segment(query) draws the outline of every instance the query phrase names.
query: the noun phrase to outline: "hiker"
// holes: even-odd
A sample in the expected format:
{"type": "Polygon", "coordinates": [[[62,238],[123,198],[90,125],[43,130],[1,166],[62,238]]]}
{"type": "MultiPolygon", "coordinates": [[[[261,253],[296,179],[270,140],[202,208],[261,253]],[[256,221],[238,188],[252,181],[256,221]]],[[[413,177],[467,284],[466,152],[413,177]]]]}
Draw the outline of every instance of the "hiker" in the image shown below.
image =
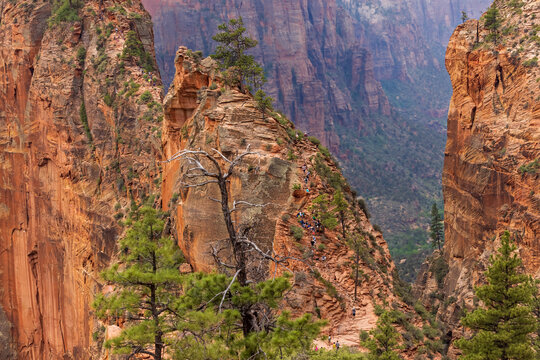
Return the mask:
{"type": "Polygon", "coordinates": [[[352,313],[352,314],[354,318],[356,314],[356,310],[353,306],[352,313]]]}
{"type": "Polygon", "coordinates": [[[326,256],[322,256],[321,259],[322,261],[326,261],[326,256]]]}
{"type": "Polygon", "coordinates": [[[311,246],[314,247],[315,245],[315,243],[316,241],[314,236],[311,241],[311,246]]]}
{"type": "Polygon", "coordinates": [[[339,350],[340,345],[339,342],[340,341],[336,341],[335,345],[336,347],[336,351],[339,350]]]}

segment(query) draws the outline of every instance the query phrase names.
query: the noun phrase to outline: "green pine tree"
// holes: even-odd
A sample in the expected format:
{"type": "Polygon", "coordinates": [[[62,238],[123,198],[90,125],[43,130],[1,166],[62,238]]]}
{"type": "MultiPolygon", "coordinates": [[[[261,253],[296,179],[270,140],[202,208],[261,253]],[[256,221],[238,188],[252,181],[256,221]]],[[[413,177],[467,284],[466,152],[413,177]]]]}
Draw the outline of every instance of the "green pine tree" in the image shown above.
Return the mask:
{"type": "Polygon", "coordinates": [[[490,36],[488,40],[494,39],[493,40],[496,44],[497,42],[499,29],[502,23],[499,10],[495,5],[492,5],[485,14],[484,19],[484,25],[490,32],[490,36]]]}
{"type": "Polygon", "coordinates": [[[334,194],[332,204],[336,207],[332,210],[338,215],[341,225],[342,229],[342,235],[344,239],[346,238],[345,217],[346,212],[348,208],[348,204],[345,200],[342,191],[338,189],[334,194]]]}
{"type": "Polygon", "coordinates": [[[240,86],[244,92],[246,84],[250,90],[259,88],[266,82],[263,69],[254,59],[252,55],[247,55],[245,52],[259,44],[256,40],[244,35],[245,29],[242,17],[237,19],[232,19],[227,23],[221,24],[218,28],[221,32],[214,35],[212,39],[221,44],[216,47],[216,53],[210,56],[219,62],[221,68],[224,72],[224,79],[231,85],[236,86],[240,86]]]}
{"type": "Polygon", "coordinates": [[[441,216],[436,204],[437,203],[433,203],[431,213],[430,238],[431,236],[433,247],[438,247],[439,251],[441,250],[441,246],[444,240],[444,228],[441,216]]]}
{"type": "Polygon", "coordinates": [[[257,103],[257,107],[262,113],[263,119],[264,119],[267,109],[272,110],[273,108],[272,104],[273,100],[271,97],[267,96],[263,90],[262,89],[258,89],[254,96],[254,98],[257,103]]]}
{"type": "Polygon", "coordinates": [[[462,23],[463,23],[469,19],[468,15],[467,15],[466,11],[461,11],[461,19],[462,23]]]}
{"type": "Polygon", "coordinates": [[[332,230],[338,225],[338,221],[334,215],[329,209],[329,202],[327,194],[321,194],[312,201],[313,205],[311,205],[309,209],[313,212],[315,216],[321,223],[326,229],[332,230]]]}
{"type": "Polygon", "coordinates": [[[377,327],[368,333],[364,331],[360,335],[361,341],[361,345],[370,350],[368,359],[379,360],[399,360],[403,358],[396,352],[399,348],[399,343],[400,335],[392,324],[392,317],[389,311],[384,311],[379,318],[377,322],[377,327]]]}
{"type": "Polygon", "coordinates": [[[540,355],[534,348],[532,335],[536,330],[538,325],[533,313],[533,298],[536,288],[530,277],[520,272],[522,261],[515,252],[517,246],[511,241],[509,232],[505,232],[501,237],[501,245],[496,256],[491,256],[489,269],[485,273],[488,283],[476,289],[476,295],[483,302],[484,306],[462,317],[462,324],[474,332],[473,338],[467,339],[460,339],[455,343],[463,352],[463,356],[459,359],[470,360],[482,359],[489,360],[527,360],[538,359],[540,355]]]}
{"type": "Polygon", "coordinates": [[[283,295],[290,287],[288,276],[262,281],[253,286],[243,286],[226,275],[213,273],[209,274],[196,273],[189,275],[183,285],[183,295],[179,297],[174,306],[178,318],[177,329],[182,336],[177,337],[174,344],[175,352],[173,358],[177,360],[213,360],[233,358],[238,359],[288,358],[293,355],[308,353],[324,322],[314,322],[310,313],[292,320],[289,313],[285,311],[276,317],[277,310],[283,295]],[[259,323],[260,327],[246,334],[242,327],[242,308],[249,308],[251,313],[267,320],[259,323]]]}
{"type": "Polygon", "coordinates": [[[157,211],[150,207],[145,206],[135,211],[133,221],[128,221],[129,229],[119,245],[119,261],[103,272],[102,277],[108,283],[115,286],[115,291],[111,294],[97,296],[93,304],[97,317],[110,322],[121,318],[126,321],[121,335],[106,342],[105,346],[112,348],[114,353],[125,354],[146,354],[157,360],[161,360],[168,344],[167,334],[175,330],[174,317],[175,313],[170,306],[179,294],[181,277],[178,268],[183,261],[181,251],[173,240],[162,236],[164,223],[157,211]]]}

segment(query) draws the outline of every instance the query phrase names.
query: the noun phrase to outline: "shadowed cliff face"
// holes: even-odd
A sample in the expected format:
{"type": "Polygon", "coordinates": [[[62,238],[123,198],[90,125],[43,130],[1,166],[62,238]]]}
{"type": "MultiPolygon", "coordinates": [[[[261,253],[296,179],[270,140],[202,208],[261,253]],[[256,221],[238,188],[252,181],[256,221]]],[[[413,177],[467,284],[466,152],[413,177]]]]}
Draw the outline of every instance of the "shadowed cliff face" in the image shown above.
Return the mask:
{"type": "MultiPolygon", "coordinates": [[[[284,303],[295,314],[310,312],[317,316],[317,308],[321,316],[330,322],[324,333],[346,345],[359,345],[358,333],[360,329],[372,329],[376,321],[373,304],[379,302],[381,296],[405,309],[406,307],[394,294],[392,275],[395,268],[382,235],[374,229],[356,203],[348,186],[333,161],[321,154],[318,147],[309,140],[290,136],[292,124],[275,114],[261,114],[252,98],[233,89],[225,89],[212,69],[215,65],[209,58],[196,65],[183,47],[176,55],[176,74],[164,102],[163,153],[168,159],[181,150],[204,150],[212,153],[212,147],[230,158],[248,146],[256,153],[248,157],[236,170],[230,181],[230,201],[243,201],[266,206],[262,207],[239,206],[234,219],[236,228],[247,230],[247,236],[263,250],[281,258],[290,257],[303,260],[289,260],[286,268],[281,266],[276,269],[268,262],[250,269],[250,276],[258,279],[289,271],[295,273],[293,291],[288,294],[284,303]],[[317,169],[327,168],[342,184],[349,209],[345,222],[348,231],[356,230],[364,234],[365,253],[360,261],[362,280],[357,301],[353,300],[354,282],[351,271],[354,254],[340,237],[341,227],[315,234],[305,228],[303,238],[295,241],[290,231],[293,226],[300,227],[298,212],[311,213],[310,207],[317,196],[323,194],[331,199],[335,190],[329,181],[329,175],[322,176],[317,169]],[[334,296],[324,284],[327,280],[337,290],[334,296]],[[355,306],[359,314],[355,319],[350,317],[351,308],[355,306]],[[309,180],[305,184],[304,164],[310,171],[309,180]],[[316,278],[314,271],[320,272],[321,279],[316,278]],[[315,236],[316,246],[309,245],[315,236]]],[[[174,219],[172,229],[187,259],[195,270],[208,270],[216,267],[215,259],[211,255],[212,248],[220,248],[228,237],[220,205],[211,199],[221,199],[217,184],[186,188],[185,183],[201,183],[202,179],[191,181],[186,175],[187,169],[194,166],[184,161],[173,161],[163,166],[162,198],[165,209],[169,209],[174,219]]],[[[208,160],[209,171],[214,171],[208,160]]]]}
{"type": "MultiPolygon", "coordinates": [[[[515,29],[501,38],[498,45],[487,43],[475,46],[477,21],[470,21],[458,27],[451,38],[446,55],[446,64],[454,89],[448,116],[448,139],[446,147],[443,180],[445,223],[445,237],[444,256],[449,266],[449,272],[444,281],[442,292],[448,297],[453,296],[458,300],[445,309],[440,310],[441,316],[453,326],[459,326],[457,312],[464,303],[467,308],[473,306],[473,286],[483,281],[482,274],[487,266],[489,257],[499,245],[498,238],[503,231],[509,230],[516,241],[527,272],[538,278],[540,274],[540,219],[539,194],[540,189],[538,160],[540,156],[540,106],[537,81],[540,71],[536,65],[530,66],[530,59],[538,54],[538,45],[533,40],[518,41],[528,32],[539,25],[540,5],[534,1],[526,1],[521,15],[508,7],[500,8],[504,20],[501,29],[509,27],[515,29]]],[[[433,289],[433,280],[426,271],[419,279],[419,286],[432,289],[423,289],[425,298],[433,289]]],[[[488,32],[480,25],[480,41],[485,41],[488,32]]]]}
{"type": "Polygon", "coordinates": [[[47,21],[52,12],[49,1],[29,1],[3,2],[0,29],[0,285],[2,307],[13,327],[13,341],[21,359],[70,358],[89,359],[94,323],[91,317],[90,305],[95,292],[100,269],[108,263],[114,249],[117,236],[122,231],[113,215],[129,205],[129,198],[142,199],[153,187],[152,180],[158,171],[153,160],[159,152],[159,142],[153,134],[151,121],[158,113],[148,113],[149,119],[142,119],[148,107],[135,101],[147,89],[158,102],[161,97],[159,75],[154,71],[155,86],[141,78],[141,69],[128,59],[122,61],[117,56],[121,54],[128,30],[132,30],[153,55],[151,21],[137,0],[130,7],[119,1],[89,1],[79,11],[80,21],[48,26],[47,21]],[[124,82],[132,79],[140,85],[131,97],[125,96],[124,82]],[[128,19],[128,11],[136,20],[128,19]]]}

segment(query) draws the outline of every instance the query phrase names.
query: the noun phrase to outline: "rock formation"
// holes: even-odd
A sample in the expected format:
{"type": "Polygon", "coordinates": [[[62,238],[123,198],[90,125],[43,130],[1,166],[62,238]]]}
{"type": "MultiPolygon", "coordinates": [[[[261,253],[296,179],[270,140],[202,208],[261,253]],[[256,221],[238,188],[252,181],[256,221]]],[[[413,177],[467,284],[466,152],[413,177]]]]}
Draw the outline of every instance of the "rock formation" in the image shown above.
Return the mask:
{"type": "Polygon", "coordinates": [[[13,342],[20,359],[89,359],[94,327],[90,305],[99,280],[99,271],[113,255],[116,239],[122,230],[117,221],[132,199],[140,202],[155,186],[153,180],[158,173],[155,160],[161,150],[157,122],[160,115],[161,82],[153,58],[153,35],[150,19],[139,1],[85,1],[83,6],[68,13],[72,22],[61,21],[66,14],[51,8],[51,1],[1,1],[0,48],[0,295],[1,305],[12,327],[13,342]],[[147,54],[148,69],[153,66],[155,70],[143,75],[155,80],[145,80],[138,65],[128,56],[121,56],[125,46],[147,54]],[[138,99],[145,91],[158,102],[144,102],[138,99]]]}
{"type": "MultiPolygon", "coordinates": [[[[448,116],[448,138],[445,153],[443,180],[445,227],[445,242],[443,256],[448,265],[448,273],[440,285],[442,297],[453,300],[439,308],[439,315],[452,328],[459,327],[459,313],[465,307],[470,308],[473,304],[473,287],[483,281],[483,272],[487,266],[489,257],[499,245],[498,236],[507,229],[516,241],[527,272],[535,277],[540,278],[540,183],[538,179],[540,168],[540,99],[538,95],[538,40],[540,5],[537,1],[527,0],[521,9],[498,3],[503,21],[496,44],[489,40],[490,35],[481,22],[471,20],[457,27],[450,41],[446,56],[446,64],[454,89],[448,116]]],[[[428,301],[429,294],[439,292],[432,271],[428,271],[427,267],[418,280],[418,291],[431,306],[438,306],[439,301],[428,301]]]]}
{"type": "MultiPolygon", "coordinates": [[[[211,153],[213,147],[229,158],[248,146],[258,154],[250,155],[230,180],[231,201],[242,201],[266,206],[244,207],[234,214],[237,228],[249,229],[248,234],[260,248],[283,257],[290,256],[300,260],[290,260],[286,268],[277,267],[276,272],[291,271],[295,272],[295,285],[285,301],[295,313],[312,312],[330,321],[326,332],[343,344],[358,345],[358,330],[372,328],[377,318],[373,306],[383,298],[400,306],[404,306],[394,293],[392,275],[395,268],[381,233],[375,231],[358,205],[335,163],[315,140],[305,138],[303,133],[295,130],[290,122],[276,113],[261,113],[252,97],[236,90],[225,88],[213,70],[215,65],[209,57],[198,64],[186,49],[181,47],[176,56],[176,74],[164,102],[163,152],[166,159],[170,158],[180,150],[204,150],[211,153]],[[304,233],[300,240],[294,240],[291,231],[295,226],[300,230],[298,212],[308,213],[304,219],[311,221],[313,199],[323,194],[331,200],[337,188],[342,188],[353,216],[348,215],[344,225],[351,231],[355,229],[364,236],[362,248],[366,250],[360,262],[362,281],[359,287],[357,302],[353,300],[354,284],[352,266],[354,255],[341,236],[341,227],[321,233],[303,229],[304,233]],[[353,306],[358,311],[355,319],[350,314],[353,306]],[[312,238],[316,239],[315,246],[309,244],[312,238]]],[[[216,264],[211,254],[212,247],[219,247],[220,240],[227,238],[227,232],[219,204],[212,200],[220,197],[217,184],[186,188],[188,163],[177,160],[163,165],[162,197],[164,208],[170,210],[174,219],[173,230],[180,246],[195,271],[215,268],[216,264]]],[[[271,276],[272,265],[264,265],[261,276],[271,276]]]]}
{"type": "MultiPolygon", "coordinates": [[[[394,250],[415,247],[404,243],[412,234],[402,235],[427,221],[420,214],[431,206],[433,195],[440,196],[442,163],[445,137],[444,121],[450,96],[450,84],[442,66],[444,47],[463,10],[471,16],[479,14],[479,9],[488,5],[490,0],[384,1],[361,1],[339,0],[324,1],[236,0],[224,2],[204,0],[142,0],[154,19],[157,58],[166,85],[171,82],[174,72],[173,60],[178,46],[183,45],[194,50],[201,50],[207,55],[213,51],[215,44],[211,39],[220,24],[230,18],[242,16],[249,34],[260,42],[253,54],[264,65],[269,81],[265,89],[276,101],[277,106],[301,129],[320,138],[338,158],[353,187],[369,202],[374,221],[381,225],[394,250]]],[[[413,259],[409,258],[402,268],[414,268],[413,259]]],[[[425,241],[416,237],[413,241],[425,241]]]]}

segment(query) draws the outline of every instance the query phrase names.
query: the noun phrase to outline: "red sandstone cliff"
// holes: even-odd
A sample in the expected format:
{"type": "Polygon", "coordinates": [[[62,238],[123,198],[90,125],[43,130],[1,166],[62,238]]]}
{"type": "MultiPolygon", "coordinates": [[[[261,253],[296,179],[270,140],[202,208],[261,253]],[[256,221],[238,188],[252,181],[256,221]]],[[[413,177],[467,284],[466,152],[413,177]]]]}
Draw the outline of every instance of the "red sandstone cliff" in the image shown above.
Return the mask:
{"type": "MultiPolygon", "coordinates": [[[[295,284],[292,292],[287,296],[286,303],[294,312],[314,312],[329,320],[329,327],[324,331],[343,344],[358,345],[360,329],[371,329],[375,323],[374,305],[383,299],[398,306],[404,306],[394,293],[392,275],[395,268],[381,234],[375,231],[358,205],[334,162],[322,154],[317,146],[308,139],[297,139],[291,123],[275,114],[261,114],[252,98],[233,89],[225,89],[213,70],[213,62],[207,58],[197,65],[183,47],[176,55],[176,75],[164,103],[165,118],[163,130],[164,157],[169,158],[182,149],[202,149],[210,152],[214,147],[228,157],[249,145],[258,154],[249,157],[236,171],[230,182],[231,200],[241,200],[256,204],[269,204],[264,207],[246,208],[236,213],[235,224],[240,228],[248,228],[258,246],[265,251],[271,251],[282,257],[291,256],[305,261],[290,260],[287,269],[278,268],[278,273],[286,270],[295,272],[295,284]],[[314,198],[323,193],[331,197],[335,190],[336,176],[342,184],[349,208],[346,225],[350,232],[355,229],[365,234],[364,254],[360,263],[362,278],[357,301],[353,301],[354,281],[351,273],[353,253],[341,238],[340,228],[315,235],[317,242],[315,247],[310,247],[311,233],[305,229],[303,239],[296,241],[290,232],[292,226],[301,226],[296,216],[299,212],[308,212],[314,198]],[[311,173],[308,183],[304,182],[303,164],[308,166],[311,173]],[[325,287],[324,280],[335,286],[336,294],[325,287]],[[356,318],[351,317],[352,306],[358,310],[356,318]],[[332,173],[322,175],[321,168],[325,168],[332,173]],[[317,279],[313,271],[319,272],[323,280],[317,279]],[[296,184],[303,184],[301,189],[293,190],[296,184]]],[[[174,160],[163,167],[162,199],[165,209],[170,209],[174,219],[173,230],[186,257],[195,270],[213,269],[216,265],[210,249],[227,236],[220,205],[211,199],[220,197],[216,184],[187,189],[183,185],[188,164],[174,160]]],[[[263,276],[269,276],[269,265],[262,272],[263,276]]]]}
{"type": "Polygon", "coordinates": [[[47,21],[51,14],[50,1],[1,1],[0,49],[0,303],[12,327],[12,342],[21,359],[87,359],[91,357],[92,334],[94,327],[90,307],[100,269],[109,262],[121,229],[116,220],[132,198],[138,201],[154,188],[153,178],[159,173],[154,160],[160,151],[157,120],[160,112],[159,106],[153,109],[137,100],[143,91],[149,91],[155,100],[160,102],[159,73],[153,72],[154,84],[142,78],[140,68],[128,59],[120,60],[128,31],[133,30],[147,52],[153,55],[153,35],[150,19],[138,1],[86,1],[78,11],[79,21],[48,26],[47,21]]]}
{"type": "MultiPolygon", "coordinates": [[[[441,286],[441,291],[447,299],[453,297],[446,307],[439,308],[439,314],[451,327],[458,327],[460,309],[473,306],[473,287],[484,280],[482,276],[490,256],[499,244],[497,238],[504,230],[509,230],[515,238],[527,272],[538,278],[540,273],[540,183],[538,178],[540,169],[540,101],[538,83],[540,72],[537,64],[538,40],[533,36],[539,27],[540,5],[537,1],[527,0],[521,12],[499,3],[503,20],[501,30],[504,34],[497,45],[486,41],[487,31],[479,24],[480,45],[476,43],[478,21],[470,21],[458,27],[451,38],[446,55],[446,64],[454,89],[448,116],[448,138],[445,153],[443,181],[445,224],[445,242],[443,255],[449,266],[449,271],[441,286]]],[[[437,306],[428,295],[438,291],[432,272],[426,271],[418,279],[418,285],[430,305],[437,306]]]]}

